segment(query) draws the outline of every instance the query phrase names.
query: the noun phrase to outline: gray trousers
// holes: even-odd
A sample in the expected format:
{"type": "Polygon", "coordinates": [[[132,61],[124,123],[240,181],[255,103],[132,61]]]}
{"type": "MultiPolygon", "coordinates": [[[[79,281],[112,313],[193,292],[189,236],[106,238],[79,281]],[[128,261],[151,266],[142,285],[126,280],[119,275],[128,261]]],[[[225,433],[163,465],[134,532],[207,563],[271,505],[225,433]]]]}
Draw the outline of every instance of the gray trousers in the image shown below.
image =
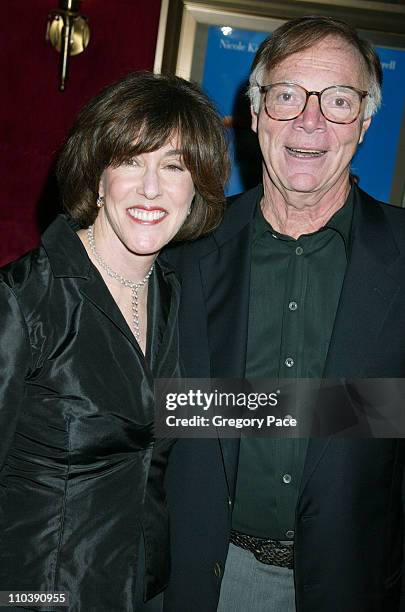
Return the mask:
{"type": "Polygon", "coordinates": [[[295,595],[293,571],[289,569],[260,563],[251,552],[230,544],[223,577],[218,608],[216,612],[295,612],[295,595]]]}

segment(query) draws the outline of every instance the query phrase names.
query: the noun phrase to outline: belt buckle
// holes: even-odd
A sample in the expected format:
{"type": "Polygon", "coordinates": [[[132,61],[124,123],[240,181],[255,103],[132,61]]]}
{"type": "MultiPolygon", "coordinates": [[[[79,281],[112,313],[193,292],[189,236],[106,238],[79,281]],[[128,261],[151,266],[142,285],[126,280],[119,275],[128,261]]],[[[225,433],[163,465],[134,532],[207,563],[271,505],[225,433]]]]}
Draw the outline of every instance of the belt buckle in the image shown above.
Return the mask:
{"type": "Polygon", "coordinates": [[[267,540],[254,547],[253,553],[255,557],[259,562],[280,567],[285,567],[289,569],[293,569],[293,547],[289,550],[290,547],[280,544],[280,542],[275,540],[267,540]]]}
{"type": "Polygon", "coordinates": [[[252,552],[257,560],[263,563],[269,563],[268,558],[268,554],[276,548],[275,541],[269,539],[262,542],[256,544],[252,552]]]}

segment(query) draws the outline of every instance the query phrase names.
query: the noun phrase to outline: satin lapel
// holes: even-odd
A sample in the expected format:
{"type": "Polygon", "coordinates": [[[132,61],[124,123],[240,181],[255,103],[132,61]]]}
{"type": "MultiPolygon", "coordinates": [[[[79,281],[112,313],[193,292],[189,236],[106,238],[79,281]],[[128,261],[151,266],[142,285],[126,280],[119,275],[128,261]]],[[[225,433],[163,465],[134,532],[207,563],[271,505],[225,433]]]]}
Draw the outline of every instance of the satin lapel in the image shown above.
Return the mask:
{"type": "Polygon", "coordinates": [[[113,323],[143,357],[143,354],[125,320],[99,273],[91,264],[84,247],[76,232],[77,226],[74,221],[63,215],[59,215],[43,235],[42,242],[48,256],[55,277],[68,278],[76,278],[82,294],[88,300],[113,323]]]}
{"type": "Polygon", "coordinates": [[[149,297],[154,298],[148,306],[149,318],[148,329],[150,325],[149,347],[151,351],[147,360],[151,365],[151,369],[155,378],[159,378],[162,371],[167,372],[172,371],[172,376],[180,376],[178,349],[178,314],[180,295],[180,288],[179,283],[173,272],[161,270],[157,264],[151,288],[153,292],[149,297]],[[169,369],[167,363],[171,364],[169,369]]]}
{"type": "MultiPolygon", "coordinates": [[[[324,372],[324,378],[354,377],[367,377],[367,364],[368,356],[378,339],[386,314],[399,287],[400,279],[395,277],[394,266],[399,254],[392,232],[380,206],[365,194],[356,190],[355,196],[350,255],[332,335],[324,372]]],[[[301,487],[301,493],[328,446],[330,438],[309,440],[301,487]]]]}
{"type": "Polygon", "coordinates": [[[87,280],[80,282],[80,288],[82,295],[92,303],[103,315],[107,317],[128,340],[139,354],[144,358],[143,354],[141,350],[116,303],[96,270],[92,270],[87,280]]]}

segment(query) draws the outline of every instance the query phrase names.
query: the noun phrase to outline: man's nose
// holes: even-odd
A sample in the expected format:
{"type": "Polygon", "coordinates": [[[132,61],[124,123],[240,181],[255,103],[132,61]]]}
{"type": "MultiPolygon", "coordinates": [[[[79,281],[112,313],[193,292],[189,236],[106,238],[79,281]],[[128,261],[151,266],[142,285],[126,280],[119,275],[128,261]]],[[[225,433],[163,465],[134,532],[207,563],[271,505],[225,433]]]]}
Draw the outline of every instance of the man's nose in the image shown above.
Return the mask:
{"type": "Polygon", "coordinates": [[[151,200],[156,198],[157,196],[161,194],[160,180],[158,171],[154,168],[145,168],[142,176],[140,185],[138,189],[146,198],[151,200]]]}
{"type": "Polygon", "coordinates": [[[301,114],[296,120],[298,123],[306,132],[310,133],[316,130],[325,129],[326,124],[326,120],[322,114],[320,106],[320,100],[316,94],[311,94],[308,98],[307,103],[304,110],[301,114]]]}

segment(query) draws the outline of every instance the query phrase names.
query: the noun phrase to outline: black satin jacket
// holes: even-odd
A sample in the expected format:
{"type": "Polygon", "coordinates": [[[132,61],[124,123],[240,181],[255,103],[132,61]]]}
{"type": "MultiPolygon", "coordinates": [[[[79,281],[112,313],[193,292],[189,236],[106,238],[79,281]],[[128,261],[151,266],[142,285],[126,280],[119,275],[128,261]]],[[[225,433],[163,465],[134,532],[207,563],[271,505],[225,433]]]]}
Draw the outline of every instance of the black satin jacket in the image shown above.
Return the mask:
{"type": "Polygon", "coordinates": [[[70,597],[69,612],[133,612],[137,559],[142,528],[145,534],[146,564],[145,586],[149,597],[163,589],[168,580],[168,565],[165,547],[167,519],[161,480],[170,443],[153,443],[153,378],[179,376],[177,321],[179,286],[174,274],[157,264],[149,284],[147,352],[144,357],[121,313],[66,217],[60,215],[44,234],[41,247],[0,270],[0,590],[29,591],[65,591],[70,597]]]}

